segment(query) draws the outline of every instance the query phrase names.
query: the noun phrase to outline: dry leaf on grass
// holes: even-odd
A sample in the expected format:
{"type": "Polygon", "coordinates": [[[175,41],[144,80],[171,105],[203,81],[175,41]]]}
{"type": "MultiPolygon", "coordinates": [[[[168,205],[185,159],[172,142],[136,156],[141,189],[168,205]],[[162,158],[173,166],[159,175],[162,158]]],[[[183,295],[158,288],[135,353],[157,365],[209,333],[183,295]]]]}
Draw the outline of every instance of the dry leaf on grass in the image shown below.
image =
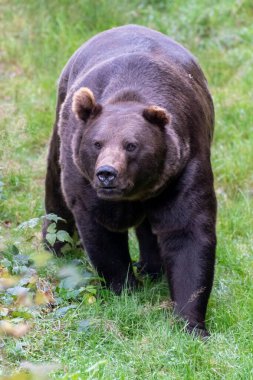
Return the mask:
{"type": "Polygon", "coordinates": [[[5,320],[0,322],[0,334],[11,336],[16,338],[20,338],[25,335],[27,334],[31,327],[29,324],[25,323],[20,323],[16,325],[15,325],[10,322],[5,320]]]}

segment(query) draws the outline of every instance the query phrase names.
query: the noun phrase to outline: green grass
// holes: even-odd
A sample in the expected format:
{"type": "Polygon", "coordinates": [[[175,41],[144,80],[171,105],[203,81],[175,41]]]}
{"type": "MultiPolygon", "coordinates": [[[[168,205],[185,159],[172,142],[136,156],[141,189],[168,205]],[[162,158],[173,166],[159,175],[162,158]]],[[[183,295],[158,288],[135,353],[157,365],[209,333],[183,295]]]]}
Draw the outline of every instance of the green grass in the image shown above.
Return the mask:
{"type": "MultiPolygon", "coordinates": [[[[16,230],[17,225],[26,220],[43,215],[43,185],[48,142],[54,118],[56,95],[56,81],[67,60],[80,44],[98,32],[121,24],[138,23],[160,30],[183,44],[196,55],[208,79],[216,107],[216,127],[212,157],[219,208],[217,262],[214,286],[208,309],[207,322],[212,335],[207,344],[183,333],[183,325],[176,321],[166,300],[168,292],[166,282],[154,285],[145,282],[143,290],[134,294],[117,297],[105,290],[97,289],[96,302],[89,303],[85,292],[83,298],[68,302],[76,305],[61,319],[43,308],[32,315],[32,327],[29,333],[18,339],[2,336],[0,342],[2,351],[0,376],[18,369],[22,360],[35,363],[56,362],[61,366],[50,376],[55,379],[181,379],[192,380],[221,379],[253,379],[253,346],[252,339],[253,307],[253,249],[253,115],[252,111],[253,93],[253,57],[252,53],[253,13],[252,1],[221,0],[212,2],[205,0],[174,1],[136,0],[59,1],[53,0],[8,1],[1,0],[0,7],[1,66],[0,98],[0,174],[3,185],[0,189],[0,251],[7,251],[14,243],[20,252],[35,257],[42,254],[38,227],[30,233],[16,230]]],[[[71,259],[49,260],[46,267],[37,270],[40,276],[57,292],[54,278],[62,264],[67,265],[71,259]]],[[[136,242],[131,240],[132,255],[137,256],[136,242]]],[[[10,305],[2,304],[9,310],[11,318],[16,322],[10,305]]],[[[39,372],[35,370],[34,379],[39,379],[39,372]]],[[[69,305],[65,298],[61,306],[69,305]]]]}

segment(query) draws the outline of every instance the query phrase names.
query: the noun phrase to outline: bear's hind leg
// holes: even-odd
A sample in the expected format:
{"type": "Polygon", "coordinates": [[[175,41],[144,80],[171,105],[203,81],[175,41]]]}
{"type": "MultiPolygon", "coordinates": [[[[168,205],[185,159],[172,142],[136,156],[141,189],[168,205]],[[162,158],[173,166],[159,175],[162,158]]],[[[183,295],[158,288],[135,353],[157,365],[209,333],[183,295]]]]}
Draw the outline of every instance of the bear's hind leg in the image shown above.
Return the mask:
{"type": "Polygon", "coordinates": [[[141,274],[150,276],[154,280],[158,278],[162,275],[163,270],[162,261],[160,255],[160,250],[158,245],[157,238],[152,232],[151,227],[149,222],[146,218],[136,229],[136,234],[139,244],[140,256],[140,260],[137,264],[138,272],[141,274]]]}

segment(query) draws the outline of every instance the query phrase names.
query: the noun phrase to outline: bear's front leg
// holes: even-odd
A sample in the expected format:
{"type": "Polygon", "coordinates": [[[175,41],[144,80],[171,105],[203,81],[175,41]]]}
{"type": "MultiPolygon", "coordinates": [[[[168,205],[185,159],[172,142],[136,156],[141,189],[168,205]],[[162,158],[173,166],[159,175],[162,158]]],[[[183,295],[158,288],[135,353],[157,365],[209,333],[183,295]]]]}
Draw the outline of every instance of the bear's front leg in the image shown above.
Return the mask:
{"type": "Polygon", "coordinates": [[[211,291],[213,279],[215,255],[215,239],[209,240],[202,236],[200,231],[189,229],[188,231],[183,229],[159,235],[159,240],[162,252],[164,262],[164,266],[167,274],[172,299],[176,313],[184,318],[188,323],[187,329],[190,331],[195,330],[197,334],[204,336],[208,336],[205,326],[205,317],[209,295],[211,291]]]}
{"type": "Polygon", "coordinates": [[[188,323],[188,330],[202,336],[209,336],[204,323],[208,301],[212,286],[214,273],[216,238],[215,228],[216,216],[216,200],[213,188],[211,169],[207,174],[198,164],[188,168],[180,180],[171,188],[152,204],[150,216],[152,228],[157,235],[165,270],[169,283],[171,296],[176,313],[185,319],[188,323]]]}
{"type": "Polygon", "coordinates": [[[103,226],[96,222],[90,213],[84,210],[78,212],[74,212],[76,222],[81,239],[88,255],[99,276],[103,277],[107,286],[113,290],[116,294],[120,294],[124,288],[131,289],[136,287],[139,284],[134,275],[133,269],[128,246],[128,233],[126,232],[121,233],[109,231],[103,226]]]}

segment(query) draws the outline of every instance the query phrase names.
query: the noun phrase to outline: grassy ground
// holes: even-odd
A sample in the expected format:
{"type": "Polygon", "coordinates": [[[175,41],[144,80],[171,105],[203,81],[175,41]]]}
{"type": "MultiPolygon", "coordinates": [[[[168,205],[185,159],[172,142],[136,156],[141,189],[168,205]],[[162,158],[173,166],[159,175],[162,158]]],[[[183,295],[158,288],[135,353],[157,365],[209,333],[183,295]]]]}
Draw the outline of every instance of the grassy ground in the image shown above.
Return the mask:
{"type": "MultiPolygon", "coordinates": [[[[26,334],[17,331],[9,335],[24,335],[20,338],[0,336],[1,360],[0,376],[19,368],[24,361],[38,365],[42,363],[45,371],[50,369],[44,364],[54,362],[61,364],[50,376],[55,379],[213,379],[253,379],[253,345],[252,340],[253,306],[252,212],[253,206],[253,116],[252,112],[253,92],[253,58],[252,54],[253,6],[251,1],[224,0],[211,2],[206,0],[147,1],[81,0],[73,2],[68,0],[14,1],[0,0],[1,67],[0,152],[0,246],[1,253],[0,272],[8,278],[8,273],[29,273],[30,279],[20,287],[27,288],[37,302],[21,302],[18,288],[12,298],[1,292],[0,318],[5,322],[10,319],[14,326],[20,326],[29,319],[30,331],[26,334]],[[26,230],[16,230],[17,225],[29,219],[43,215],[43,186],[47,145],[54,117],[56,81],[65,62],[81,43],[98,32],[114,26],[127,23],[138,23],[155,28],[171,36],[183,44],[197,56],[209,81],[216,108],[216,130],[213,148],[213,162],[219,206],[217,263],[214,287],[209,305],[207,319],[212,336],[206,344],[183,333],[183,326],[175,322],[167,298],[167,286],[165,281],[153,286],[145,282],[143,290],[130,296],[117,297],[98,288],[95,280],[91,280],[75,293],[67,286],[55,279],[61,266],[65,265],[73,278],[78,270],[86,268],[87,264],[79,253],[80,259],[48,260],[46,266],[32,269],[25,255],[31,255],[39,265],[37,257],[44,257],[39,240],[39,226],[26,230]],[[60,312],[39,305],[38,292],[44,286],[59,300],[60,312]],[[17,261],[9,263],[14,253],[17,261]]],[[[14,379],[43,379],[41,367],[34,366],[33,377],[21,374],[14,379]]],[[[133,256],[137,256],[135,240],[131,240],[133,256]]]]}

